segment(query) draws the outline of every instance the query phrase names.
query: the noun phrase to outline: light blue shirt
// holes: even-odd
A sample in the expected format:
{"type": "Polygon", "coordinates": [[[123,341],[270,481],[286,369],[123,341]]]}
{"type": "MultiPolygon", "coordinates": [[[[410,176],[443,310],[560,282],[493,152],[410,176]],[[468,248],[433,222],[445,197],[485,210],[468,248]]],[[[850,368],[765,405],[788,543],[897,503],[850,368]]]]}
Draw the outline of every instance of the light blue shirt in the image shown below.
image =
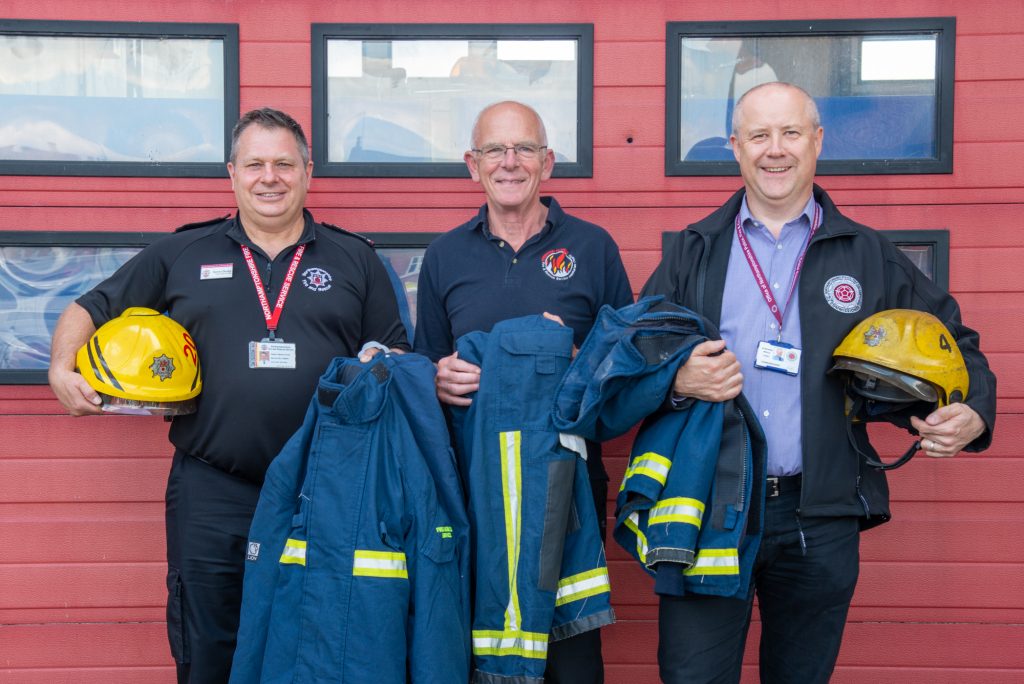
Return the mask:
{"type": "MultiPolygon", "coordinates": [[[[726,276],[722,305],[721,332],[727,346],[739,359],[744,377],[743,392],[755,411],[767,439],[767,472],[773,476],[793,475],[802,472],[801,377],[754,367],[757,345],[762,341],[780,339],[779,326],[759,288],[738,239],[734,235],[726,276]]],[[[749,245],[757,259],[783,315],[781,341],[803,350],[800,326],[800,311],[797,290],[787,302],[793,279],[793,272],[807,242],[815,207],[813,195],[799,216],[784,225],[777,241],[765,225],[752,217],[744,196],[739,215],[749,245]]]]}

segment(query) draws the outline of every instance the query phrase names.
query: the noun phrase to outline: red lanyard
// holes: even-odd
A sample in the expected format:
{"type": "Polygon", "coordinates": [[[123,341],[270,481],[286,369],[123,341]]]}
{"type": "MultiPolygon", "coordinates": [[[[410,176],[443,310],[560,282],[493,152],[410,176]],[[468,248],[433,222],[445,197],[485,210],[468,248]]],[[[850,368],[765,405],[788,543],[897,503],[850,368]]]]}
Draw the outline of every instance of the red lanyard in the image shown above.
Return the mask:
{"type": "Polygon", "coordinates": [[[270,339],[274,339],[274,332],[277,327],[289,291],[306,246],[301,244],[296,250],[278,296],[273,312],[271,312],[265,291],[251,252],[247,246],[242,244],[241,248],[257,292],[262,310],[266,321],[270,339]]]}
{"type": "MultiPolygon", "coordinates": [[[[784,315],[784,311],[780,311],[779,306],[773,295],[757,259],[745,235],[739,215],[736,216],[735,227],[739,242],[755,280],[770,310],[779,324],[779,335],[781,336],[784,315]]],[[[803,246],[795,266],[785,305],[787,309],[793,294],[805,257],[810,240],[820,224],[821,218],[820,208],[816,203],[809,233],[803,246]]]]}

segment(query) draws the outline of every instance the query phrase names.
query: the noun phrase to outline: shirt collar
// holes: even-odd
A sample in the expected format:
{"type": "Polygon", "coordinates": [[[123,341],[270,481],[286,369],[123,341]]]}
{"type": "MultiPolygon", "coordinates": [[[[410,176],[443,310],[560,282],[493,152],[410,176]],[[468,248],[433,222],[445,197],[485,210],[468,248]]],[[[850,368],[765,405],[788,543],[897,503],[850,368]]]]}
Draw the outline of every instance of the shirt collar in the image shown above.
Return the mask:
{"type": "MultiPolygon", "coordinates": [[[[236,210],[235,216],[231,220],[231,224],[226,232],[226,234],[237,242],[251,247],[253,244],[245,232],[239,215],[236,210]]],[[[303,230],[299,238],[295,244],[301,244],[313,241],[315,238],[314,219],[311,213],[308,209],[303,209],[303,215],[304,223],[303,230]]]]}
{"type": "MultiPolygon", "coordinates": [[[[565,214],[556,199],[551,196],[542,196],[539,201],[548,208],[548,214],[545,224],[537,237],[545,236],[548,233],[555,227],[561,224],[564,218],[565,214]]],[[[487,219],[488,213],[488,208],[486,202],[480,207],[475,221],[472,227],[473,230],[479,230],[483,235],[489,239],[495,239],[489,228],[487,219]]]]}
{"type": "MultiPolygon", "coordinates": [[[[801,213],[796,217],[788,222],[783,226],[783,230],[790,226],[798,223],[805,228],[809,228],[812,222],[815,209],[815,199],[812,193],[801,213]]],[[[748,206],[746,194],[743,195],[739,213],[739,218],[742,226],[747,227],[754,222],[761,223],[752,216],[748,206]]]]}

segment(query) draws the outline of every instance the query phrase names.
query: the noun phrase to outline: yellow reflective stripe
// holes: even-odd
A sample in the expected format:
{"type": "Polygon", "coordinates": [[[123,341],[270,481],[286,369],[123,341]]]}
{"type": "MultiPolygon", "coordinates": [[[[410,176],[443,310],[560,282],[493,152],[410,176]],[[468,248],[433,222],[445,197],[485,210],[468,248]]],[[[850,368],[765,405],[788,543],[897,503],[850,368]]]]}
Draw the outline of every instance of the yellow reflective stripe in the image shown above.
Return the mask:
{"type": "Polygon", "coordinates": [[[356,550],[354,555],[353,576],[362,576],[392,578],[408,578],[406,559],[405,553],[399,552],[384,552],[364,550],[356,550]]]}
{"type": "Polygon", "coordinates": [[[509,598],[505,613],[504,626],[507,633],[518,633],[521,621],[517,582],[517,570],[519,562],[521,525],[522,525],[520,431],[499,433],[502,481],[502,492],[504,508],[509,598]]]}
{"type": "Polygon", "coordinates": [[[306,556],[307,542],[303,540],[291,539],[286,540],[285,547],[279,561],[282,564],[291,564],[306,565],[306,556]]]}
{"type": "Polygon", "coordinates": [[[684,570],[684,575],[726,575],[739,574],[739,566],[738,549],[702,549],[698,551],[697,558],[692,567],[684,570]]]}
{"type": "Polygon", "coordinates": [[[696,499],[681,497],[676,497],[659,501],[651,510],[648,525],[661,523],[678,522],[690,524],[700,529],[701,521],[705,508],[704,503],[696,499]]]}
{"type": "Polygon", "coordinates": [[[648,550],[648,546],[646,537],[639,527],[639,516],[638,512],[633,512],[627,518],[624,523],[627,528],[634,533],[637,539],[636,549],[638,557],[641,563],[646,563],[646,555],[648,550]]]}
{"type": "Polygon", "coordinates": [[[610,585],[607,568],[598,568],[564,578],[559,581],[556,596],[556,607],[575,601],[590,597],[598,594],[610,592],[610,585]]]}
{"type": "Polygon", "coordinates": [[[627,479],[635,475],[643,475],[656,481],[663,487],[666,483],[668,474],[671,468],[672,462],[668,459],[653,452],[647,452],[634,458],[626,471],[620,491],[624,490],[627,479]]]}
{"type": "Polygon", "coordinates": [[[524,632],[516,630],[495,631],[485,630],[472,630],[472,651],[475,656],[516,656],[528,658],[543,659],[547,658],[548,640],[548,634],[524,632]]]}

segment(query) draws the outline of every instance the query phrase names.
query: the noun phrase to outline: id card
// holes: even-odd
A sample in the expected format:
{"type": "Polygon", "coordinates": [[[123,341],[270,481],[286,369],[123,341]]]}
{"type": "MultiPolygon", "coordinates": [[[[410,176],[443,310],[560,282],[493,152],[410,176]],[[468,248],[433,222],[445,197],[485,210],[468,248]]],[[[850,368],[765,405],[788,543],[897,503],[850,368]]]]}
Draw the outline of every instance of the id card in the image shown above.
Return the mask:
{"type": "Polygon", "coordinates": [[[758,343],[754,364],[756,368],[785,373],[792,376],[798,375],[800,366],[801,350],[785,343],[765,340],[758,343]]]}
{"type": "Polygon", "coordinates": [[[296,365],[296,345],[292,343],[287,343],[280,339],[272,340],[265,338],[259,341],[253,341],[249,343],[249,368],[256,369],[294,369],[296,365]]]}

